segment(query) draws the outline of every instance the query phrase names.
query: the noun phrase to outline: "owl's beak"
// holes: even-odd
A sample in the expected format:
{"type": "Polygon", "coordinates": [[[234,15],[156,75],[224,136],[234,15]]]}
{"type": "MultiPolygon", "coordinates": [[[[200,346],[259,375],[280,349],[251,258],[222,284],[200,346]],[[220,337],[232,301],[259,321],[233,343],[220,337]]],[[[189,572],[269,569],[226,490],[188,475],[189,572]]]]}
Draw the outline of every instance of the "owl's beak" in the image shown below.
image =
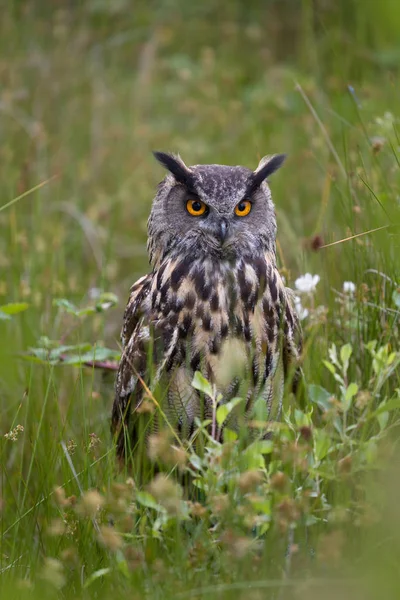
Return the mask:
{"type": "Polygon", "coordinates": [[[228,226],[229,228],[228,222],[224,219],[223,218],[220,222],[219,227],[219,237],[222,244],[225,240],[227,236],[228,230],[228,226]]]}

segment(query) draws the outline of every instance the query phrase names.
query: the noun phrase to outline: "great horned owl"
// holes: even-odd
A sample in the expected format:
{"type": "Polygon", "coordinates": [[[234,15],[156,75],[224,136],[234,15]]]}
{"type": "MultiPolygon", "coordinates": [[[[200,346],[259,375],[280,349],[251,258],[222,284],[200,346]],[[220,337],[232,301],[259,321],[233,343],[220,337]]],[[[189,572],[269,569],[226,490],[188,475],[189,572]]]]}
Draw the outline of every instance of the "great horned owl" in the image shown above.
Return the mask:
{"type": "Polygon", "coordinates": [[[290,376],[292,383],[296,382],[301,339],[300,327],[293,305],[293,294],[284,284],[276,266],[276,217],[267,178],[282,165],[285,155],[264,156],[255,172],[242,166],[204,165],[186,166],[179,156],[156,152],[155,157],[169,172],[158,188],[148,222],[148,250],[152,270],[133,285],[125,312],[122,334],[123,351],[116,380],[116,391],[112,414],[112,430],[116,438],[118,455],[122,457],[135,449],[138,423],[147,386],[156,389],[162,405],[160,415],[153,416],[153,427],[166,417],[182,437],[187,437],[193,430],[196,418],[211,418],[212,408],[207,397],[203,398],[192,386],[193,374],[198,370],[216,387],[224,403],[237,396],[244,398],[244,414],[251,417],[255,404],[263,403],[269,418],[277,418],[281,408],[284,380],[290,376]]]}

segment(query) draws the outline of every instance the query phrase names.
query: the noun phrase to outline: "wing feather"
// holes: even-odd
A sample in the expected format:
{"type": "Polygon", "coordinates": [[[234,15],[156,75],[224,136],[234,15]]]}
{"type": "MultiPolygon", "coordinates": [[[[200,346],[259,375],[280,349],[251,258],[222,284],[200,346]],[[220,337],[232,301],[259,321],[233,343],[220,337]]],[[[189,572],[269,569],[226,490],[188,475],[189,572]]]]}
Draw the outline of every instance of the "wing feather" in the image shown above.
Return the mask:
{"type": "Polygon", "coordinates": [[[283,357],[284,378],[290,382],[293,393],[296,393],[302,374],[300,363],[300,359],[302,351],[302,331],[299,319],[296,311],[294,301],[295,295],[292,289],[286,287],[284,290],[286,297],[285,324],[285,333],[283,347],[283,357]]]}
{"type": "Polygon", "coordinates": [[[136,403],[140,402],[142,391],[141,387],[136,388],[137,380],[137,375],[144,376],[146,361],[146,349],[147,343],[150,338],[149,328],[146,317],[146,300],[149,294],[153,277],[153,272],[139,279],[131,288],[128,303],[125,310],[121,335],[123,349],[116,380],[114,401],[112,410],[111,425],[112,434],[116,436],[118,456],[123,456],[125,447],[125,433],[129,423],[130,411],[130,404],[132,393],[137,396],[136,403]]]}

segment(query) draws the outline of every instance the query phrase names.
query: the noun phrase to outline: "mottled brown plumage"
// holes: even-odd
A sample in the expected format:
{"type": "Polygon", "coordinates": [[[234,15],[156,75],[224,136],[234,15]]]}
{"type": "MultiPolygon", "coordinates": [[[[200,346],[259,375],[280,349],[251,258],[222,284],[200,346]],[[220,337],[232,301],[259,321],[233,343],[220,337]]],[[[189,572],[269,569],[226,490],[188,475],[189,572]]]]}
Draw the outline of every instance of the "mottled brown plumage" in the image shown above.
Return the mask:
{"type": "MultiPolygon", "coordinates": [[[[280,165],[282,157],[264,158],[255,173],[246,168],[211,165],[188,167],[178,158],[159,154],[158,159],[171,171],[159,188],[149,221],[149,238],[148,247],[153,270],[133,285],[125,312],[122,336],[123,351],[116,382],[116,392],[112,415],[112,430],[116,436],[118,454],[124,457],[128,445],[134,451],[136,424],[145,393],[143,383],[157,389],[162,399],[162,411],[181,436],[188,436],[193,430],[196,418],[211,418],[212,410],[209,399],[201,397],[191,384],[195,371],[199,370],[223,395],[223,403],[236,396],[245,397],[245,415],[252,417],[256,400],[261,398],[269,418],[278,418],[281,405],[284,379],[290,375],[295,378],[301,338],[299,325],[292,301],[292,293],[284,284],[276,267],[275,248],[276,222],[270,191],[264,179],[280,165]],[[199,201],[208,207],[204,218],[187,215],[185,206],[188,199],[199,201]],[[235,208],[244,198],[251,200],[251,211],[248,216],[235,218],[235,208]]],[[[162,418],[157,414],[153,420],[153,427],[159,426],[162,418]]]]}

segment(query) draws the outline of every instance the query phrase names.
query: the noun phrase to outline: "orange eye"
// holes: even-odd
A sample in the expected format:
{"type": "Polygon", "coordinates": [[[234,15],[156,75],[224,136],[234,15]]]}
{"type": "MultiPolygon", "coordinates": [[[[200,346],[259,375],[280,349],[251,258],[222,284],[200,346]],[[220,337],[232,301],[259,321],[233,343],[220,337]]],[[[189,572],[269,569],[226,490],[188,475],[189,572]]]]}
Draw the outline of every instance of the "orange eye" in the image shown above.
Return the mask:
{"type": "Polygon", "coordinates": [[[203,215],[206,211],[207,207],[205,203],[199,200],[194,200],[192,199],[187,201],[186,206],[188,212],[193,216],[199,216],[203,215]]]}
{"type": "Polygon", "coordinates": [[[235,208],[235,214],[240,217],[247,216],[250,212],[252,208],[252,203],[248,200],[241,200],[235,208]]]}

